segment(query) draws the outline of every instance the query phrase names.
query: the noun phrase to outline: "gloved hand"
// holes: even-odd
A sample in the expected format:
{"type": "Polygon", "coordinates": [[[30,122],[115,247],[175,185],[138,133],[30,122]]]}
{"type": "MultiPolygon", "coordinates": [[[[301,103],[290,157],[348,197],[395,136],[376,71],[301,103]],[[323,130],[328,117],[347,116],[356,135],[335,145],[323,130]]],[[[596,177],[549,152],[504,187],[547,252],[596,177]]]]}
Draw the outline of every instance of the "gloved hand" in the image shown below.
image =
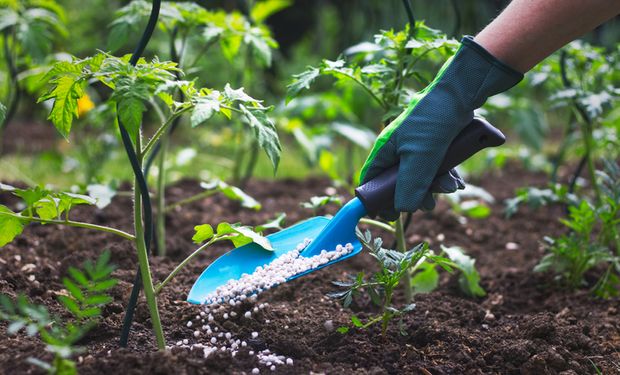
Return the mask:
{"type": "Polygon", "coordinates": [[[402,211],[413,212],[420,208],[430,210],[436,205],[431,191],[448,193],[464,188],[464,182],[454,169],[435,180],[435,176],[443,160],[448,147],[459,132],[466,127],[473,118],[473,111],[483,105],[489,96],[508,90],[522,80],[523,75],[498,60],[474,41],[472,37],[464,37],[456,54],[446,62],[430,85],[416,94],[406,110],[402,113],[383,130],[374,145],[361,171],[361,180],[362,184],[372,179],[386,169],[400,162],[395,193],[394,211],[379,213],[388,220],[395,220],[402,211]]]}

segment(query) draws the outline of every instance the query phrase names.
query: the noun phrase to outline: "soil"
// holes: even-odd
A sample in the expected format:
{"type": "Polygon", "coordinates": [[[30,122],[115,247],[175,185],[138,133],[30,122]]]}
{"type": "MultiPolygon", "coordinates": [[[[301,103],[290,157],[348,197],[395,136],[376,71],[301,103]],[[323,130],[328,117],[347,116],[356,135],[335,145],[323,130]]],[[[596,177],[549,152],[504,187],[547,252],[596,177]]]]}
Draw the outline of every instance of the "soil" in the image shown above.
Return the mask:
{"type": "MultiPolygon", "coordinates": [[[[484,220],[469,219],[464,224],[441,202],[433,213],[417,213],[407,234],[412,244],[424,240],[436,249],[441,244],[460,246],[475,258],[487,296],[478,299],[468,298],[459,292],[455,276],[444,274],[437,291],[415,296],[416,309],[404,317],[402,326],[407,335],[401,335],[396,321],[383,336],[378,327],[341,334],[332,329],[348,323],[352,312],[364,320],[378,311],[364,295],[348,310],[324,296],[335,288],[330,282],[361,271],[369,272],[375,269],[373,259],[365,252],[347,261],[293,281],[261,294],[258,302],[269,302],[269,307],[253,315],[253,319],[233,318],[219,326],[243,338],[249,338],[252,331],[260,332],[258,339],[248,341],[251,349],[265,349],[294,359],[294,366],[279,366],[274,373],[437,374],[594,374],[597,366],[604,374],[620,374],[620,305],[618,299],[604,301],[593,298],[586,290],[571,292],[558,287],[551,276],[531,272],[543,253],[542,236],[563,234],[564,229],[557,221],[565,213],[562,207],[544,207],[535,211],[525,208],[508,220],[503,217],[503,200],[512,196],[517,186],[545,186],[546,176],[511,167],[500,174],[490,173],[474,182],[491,192],[496,199],[491,216],[484,220]]],[[[165,374],[250,373],[256,366],[264,373],[272,372],[243,350],[235,357],[221,351],[203,359],[202,352],[176,348],[163,352],[156,352],[146,304],[141,300],[128,348],[120,349],[117,342],[124,310],[137,264],[133,248],[127,241],[105,234],[71,228],[30,225],[19,238],[0,252],[0,293],[12,294],[25,293],[34,302],[46,305],[54,313],[63,314],[54,296],[63,289],[62,278],[68,267],[97,256],[104,249],[110,249],[120,283],[113,291],[114,302],[105,308],[103,321],[81,341],[84,351],[77,359],[80,374],[165,374]]],[[[260,224],[282,212],[286,212],[288,225],[313,215],[309,210],[300,208],[299,203],[314,195],[324,195],[329,184],[328,180],[313,178],[304,181],[253,181],[246,190],[263,204],[260,212],[245,209],[219,195],[178,209],[167,216],[169,258],[152,258],[152,269],[155,279],[160,280],[170,272],[176,263],[195,248],[191,241],[194,225],[224,221],[260,224]]],[[[199,307],[184,302],[188,291],[195,279],[210,262],[230,247],[222,244],[207,251],[191,262],[161,294],[159,302],[165,332],[169,346],[185,338],[193,339],[192,330],[184,324],[199,312],[199,307]]],[[[0,372],[4,374],[41,373],[25,361],[29,357],[50,358],[40,340],[21,335],[2,335],[0,342],[0,372]]],[[[74,209],[73,218],[117,227],[131,232],[130,199],[120,197],[102,211],[88,206],[74,209]]],[[[196,181],[182,181],[167,189],[168,199],[173,202],[201,191],[196,181]]],[[[17,202],[7,194],[0,196],[0,204],[13,205],[17,202]]],[[[0,323],[0,331],[5,332],[6,324],[0,323]]],[[[390,236],[384,233],[387,244],[391,242],[390,236]]]]}

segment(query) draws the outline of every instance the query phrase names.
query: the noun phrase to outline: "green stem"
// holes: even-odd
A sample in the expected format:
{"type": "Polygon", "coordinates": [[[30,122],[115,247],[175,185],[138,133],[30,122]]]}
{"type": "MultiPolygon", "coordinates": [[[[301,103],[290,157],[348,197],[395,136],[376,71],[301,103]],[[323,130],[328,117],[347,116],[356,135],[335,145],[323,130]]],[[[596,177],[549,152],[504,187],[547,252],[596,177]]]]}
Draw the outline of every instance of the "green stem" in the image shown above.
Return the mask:
{"type": "Polygon", "coordinates": [[[381,99],[368,87],[362,82],[353,76],[342,72],[338,72],[341,74],[347,77],[356,83],[364,89],[385,111],[389,108],[387,104],[381,99]]]}
{"type": "Polygon", "coordinates": [[[141,151],[142,157],[147,157],[157,143],[158,140],[164,135],[167,130],[174,122],[174,120],[189,110],[193,109],[193,106],[189,106],[184,108],[177,112],[176,112],[169,116],[167,120],[159,127],[155,133],[147,143],[145,147],[141,151]]]}
{"type": "Polygon", "coordinates": [[[600,190],[597,182],[595,168],[593,158],[592,132],[591,125],[587,122],[581,123],[581,129],[582,135],[584,142],[585,151],[585,155],[587,162],[587,166],[589,175],[597,204],[601,204],[602,203],[600,190]]]}
{"type": "Polygon", "coordinates": [[[155,294],[159,294],[161,291],[178,273],[188,263],[197,255],[213,243],[218,239],[214,238],[201,246],[194,251],[175,267],[173,271],[160,283],[155,287],[155,294]]]}
{"type": "Polygon", "coordinates": [[[165,189],[165,177],[166,173],[165,166],[165,161],[169,137],[170,136],[164,136],[161,141],[161,145],[159,159],[158,168],[157,191],[158,192],[156,206],[157,211],[156,224],[157,252],[159,256],[165,256],[166,252],[166,235],[165,218],[166,212],[165,189]]]}
{"type": "MultiPolygon", "coordinates": [[[[149,263],[144,233],[143,222],[142,201],[138,184],[137,179],[134,182],[134,215],[135,241],[145,296],[149,310],[153,329],[156,339],[158,349],[165,350],[165,340],[157,304],[157,299],[154,291],[152,278],[149,263]]],[[[140,134],[136,141],[136,149],[141,151],[140,138],[140,134]]],[[[138,160],[141,164],[145,154],[138,152],[138,160]]]]}
{"type": "Polygon", "coordinates": [[[386,223],[380,221],[367,218],[361,218],[359,222],[362,223],[375,226],[379,228],[387,231],[391,233],[395,233],[396,229],[390,225],[386,223]]]}
{"type": "Polygon", "coordinates": [[[178,207],[209,197],[217,192],[212,190],[208,190],[203,192],[202,192],[187,198],[174,203],[169,205],[164,208],[164,212],[169,212],[178,207]]]}
{"type": "Polygon", "coordinates": [[[110,233],[123,238],[133,241],[135,240],[135,236],[120,230],[114,228],[103,226],[82,222],[67,220],[49,220],[33,217],[26,217],[19,214],[12,213],[6,212],[0,212],[0,215],[9,216],[17,219],[40,223],[43,224],[53,224],[69,226],[90,229],[110,233]]]}
{"type": "MultiPolygon", "coordinates": [[[[404,230],[403,226],[402,217],[398,217],[400,218],[395,222],[395,234],[397,245],[397,250],[401,252],[406,252],[406,243],[404,230]]],[[[406,270],[401,280],[403,287],[405,296],[405,300],[407,304],[411,303],[413,296],[413,292],[411,282],[411,275],[409,270],[406,270]]]]}
{"type": "Polygon", "coordinates": [[[258,141],[254,140],[253,139],[250,151],[250,156],[246,166],[246,168],[242,178],[239,187],[244,190],[246,186],[253,174],[257,163],[258,157],[259,146],[258,141]]]}

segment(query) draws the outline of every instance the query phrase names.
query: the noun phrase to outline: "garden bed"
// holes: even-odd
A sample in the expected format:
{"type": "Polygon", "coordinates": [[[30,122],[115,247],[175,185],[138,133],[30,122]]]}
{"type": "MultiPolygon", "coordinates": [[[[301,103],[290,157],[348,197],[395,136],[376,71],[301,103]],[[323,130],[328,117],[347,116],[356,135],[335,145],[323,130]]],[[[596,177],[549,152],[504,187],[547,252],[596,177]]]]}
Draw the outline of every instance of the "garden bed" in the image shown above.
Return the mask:
{"type": "MultiPolygon", "coordinates": [[[[509,220],[503,219],[502,200],[514,195],[514,190],[521,186],[544,186],[547,177],[511,167],[500,174],[485,175],[477,183],[491,192],[497,200],[490,218],[478,221],[471,219],[463,226],[443,203],[432,213],[416,214],[407,235],[412,242],[427,240],[434,249],[441,243],[460,246],[475,257],[488,296],[478,299],[465,298],[459,292],[454,279],[445,276],[438,291],[415,297],[416,309],[402,320],[408,336],[399,335],[396,322],[384,337],[378,327],[341,334],[333,329],[349,322],[351,312],[324,296],[335,288],[330,283],[346,274],[374,268],[374,261],[367,253],[261,294],[258,301],[270,304],[248,319],[239,316],[219,323],[220,328],[248,341],[248,345],[233,358],[229,353],[217,352],[204,359],[202,351],[174,348],[164,353],[156,352],[147,309],[143,302],[138,308],[129,348],[119,350],[117,342],[124,311],[137,265],[135,252],[129,243],[105,234],[72,228],[33,226],[0,253],[0,293],[26,293],[34,302],[44,304],[54,313],[64,311],[54,297],[63,289],[62,278],[68,267],[97,256],[103,249],[110,249],[120,282],[113,292],[114,302],[105,307],[103,322],[80,343],[86,350],[78,360],[80,374],[121,373],[125,374],[218,373],[250,373],[253,368],[272,373],[247,351],[265,349],[293,359],[293,365],[277,366],[275,373],[407,373],[440,374],[486,373],[519,374],[590,374],[596,372],[594,364],[606,374],[620,373],[620,307],[617,299],[603,301],[592,298],[586,291],[570,293],[552,287],[553,279],[531,271],[543,253],[540,243],[544,235],[558,235],[565,230],[557,221],[564,213],[561,207],[542,208],[536,211],[524,209],[509,220]],[[257,339],[250,339],[253,331],[260,333],[257,339]]],[[[168,223],[168,251],[171,259],[152,259],[154,279],[161,280],[192,248],[193,225],[226,221],[257,225],[285,211],[288,225],[313,215],[298,204],[314,195],[323,195],[329,183],[325,178],[302,181],[253,182],[246,190],[264,205],[260,212],[240,208],[238,204],[217,195],[177,210],[168,223]]],[[[193,330],[186,325],[201,309],[184,301],[194,280],[211,261],[229,248],[227,243],[209,249],[184,269],[162,293],[159,302],[168,346],[186,338],[194,341],[193,330]]],[[[0,369],[7,374],[36,373],[41,370],[25,362],[29,356],[45,357],[43,344],[37,339],[19,335],[0,338],[0,369]]],[[[129,198],[118,198],[104,210],[78,207],[73,210],[73,217],[132,231],[131,217],[126,216],[129,198]]],[[[201,191],[195,181],[183,181],[168,188],[168,200],[173,202],[201,191]]],[[[375,309],[368,299],[361,298],[351,308],[362,318],[375,309]]],[[[11,206],[15,202],[9,194],[0,195],[0,203],[11,206]]],[[[6,332],[6,323],[0,323],[1,332],[6,332]]]]}

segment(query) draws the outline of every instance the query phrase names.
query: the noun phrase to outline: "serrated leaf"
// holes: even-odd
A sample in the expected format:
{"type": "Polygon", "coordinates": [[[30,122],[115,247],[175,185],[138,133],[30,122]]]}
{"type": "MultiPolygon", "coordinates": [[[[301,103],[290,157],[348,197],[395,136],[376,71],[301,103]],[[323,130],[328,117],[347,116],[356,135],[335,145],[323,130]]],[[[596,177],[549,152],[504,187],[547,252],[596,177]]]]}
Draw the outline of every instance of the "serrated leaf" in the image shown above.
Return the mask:
{"type": "Polygon", "coordinates": [[[191,125],[192,127],[196,127],[212,117],[215,113],[220,111],[220,104],[218,100],[214,98],[209,96],[203,97],[197,97],[194,108],[192,111],[190,119],[191,125]]]}
{"type": "Polygon", "coordinates": [[[74,267],[69,267],[68,272],[74,280],[84,287],[88,288],[90,285],[88,279],[84,273],[78,269],[74,267]]]}
{"type": "Polygon", "coordinates": [[[144,103],[139,98],[123,98],[117,103],[117,107],[119,118],[122,124],[126,128],[133,140],[137,139],[142,122],[143,113],[146,109],[144,103]]]}
{"type": "Polygon", "coordinates": [[[80,288],[68,278],[63,278],[63,284],[73,298],[80,302],[84,302],[84,296],[80,288]]]}
{"type": "Polygon", "coordinates": [[[260,147],[264,150],[272,164],[274,171],[277,170],[280,161],[281,149],[280,141],[273,122],[267,115],[264,108],[248,108],[241,104],[240,103],[239,107],[243,113],[247,121],[247,122],[254,131],[255,137],[260,147]]]}
{"type": "Polygon", "coordinates": [[[92,286],[91,285],[90,291],[95,292],[102,292],[107,290],[115,286],[118,282],[118,280],[114,279],[110,279],[108,280],[96,282],[98,283],[92,286]]]}
{"type": "Polygon", "coordinates": [[[79,117],[78,106],[78,101],[84,94],[81,81],[78,77],[71,75],[63,75],[53,80],[53,88],[46,94],[37,100],[39,102],[53,99],[52,109],[48,117],[63,137],[67,139],[71,130],[73,119],[79,117]]]}
{"type": "Polygon", "coordinates": [[[59,200],[57,198],[50,197],[44,198],[36,202],[34,207],[37,214],[40,218],[44,220],[48,220],[57,219],[62,212],[59,209],[58,204],[59,200]]]}
{"type": "Polygon", "coordinates": [[[288,104],[293,98],[297,97],[300,92],[304,89],[309,89],[311,84],[313,83],[320,74],[320,68],[308,67],[308,70],[296,75],[293,75],[294,80],[289,84],[287,85],[286,104],[288,104]]]}
{"type": "Polygon", "coordinates": [[[351,320],[354,326],[360,328],[364,326],[364,325],[360,319],[355,315],[352,315],[351,318],[351,320]]]}
{"type": "Polygon", "coordinates": [[[61,295],[62,296],[58,296],[59,301],[62,303],[65,308],[75,316],[79,318],[83,317],[81,316],[82,312],[79,306],[75,300],[67,296],[61,295]]]}
{"type": "Polygon", "coordinates": [[[3,215],[3,213],[8,214],[13,214],[13,212],[7,207],[3,205],[0,205],[0,247],[2,247],[9,243],[13,241],[14,238],[22,233],[23,229],[23,225],[22,221],[16,218],[7,215],[3,215]]]}
{"type": "MultiPolygon", "coordinates": [[[[195,243],[200,244],[210,239],[214,236],[214,231],[211,225],[207,224],[203,224],[194,227],[195,233],[192,239],[195,243]]],[[[219,231],[219,226],[218,229],[219,231]]]]}
{"type": "Polygon", "coordinates": [[[91,295],[93,296],[88,296],[84,301],[85,304],[90,306],[95,305],[104,305],[113,301],[113,298],[107,295],[91,295]]]}
{"type": "Polygon", "coordinates": [[[244,42],[252,47],[253,54],[260,63],[264,66],[270,66],[272,61],[272,56],[271,49],[269,45],[269,41],[259,28],[253,27],[244,36],[244,42]]]}

